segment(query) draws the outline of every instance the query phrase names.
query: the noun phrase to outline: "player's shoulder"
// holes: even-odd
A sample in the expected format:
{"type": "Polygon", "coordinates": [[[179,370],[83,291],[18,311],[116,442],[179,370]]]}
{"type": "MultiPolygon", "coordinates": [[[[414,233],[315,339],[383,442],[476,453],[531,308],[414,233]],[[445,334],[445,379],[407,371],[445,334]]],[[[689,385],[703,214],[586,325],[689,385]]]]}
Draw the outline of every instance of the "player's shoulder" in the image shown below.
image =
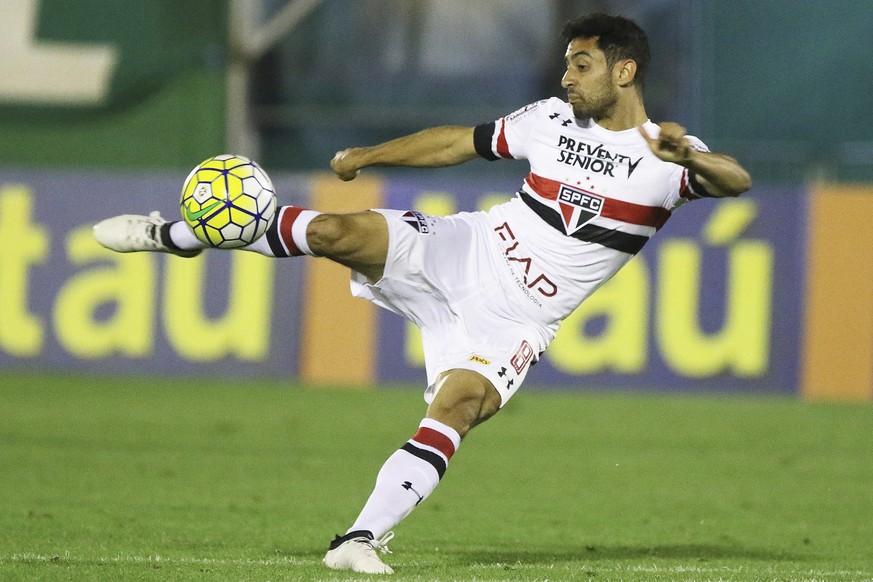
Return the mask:
{"type": "Polygon", "coordinates": [[[551,97],[530,103],[516,110],[505,117],[506,121],[511,122],[516,122],[529,117],[534,117],[540,115],[551,115],[555,113],[565,113],[570,108],[569,104],[555,97],[551,97]]]}

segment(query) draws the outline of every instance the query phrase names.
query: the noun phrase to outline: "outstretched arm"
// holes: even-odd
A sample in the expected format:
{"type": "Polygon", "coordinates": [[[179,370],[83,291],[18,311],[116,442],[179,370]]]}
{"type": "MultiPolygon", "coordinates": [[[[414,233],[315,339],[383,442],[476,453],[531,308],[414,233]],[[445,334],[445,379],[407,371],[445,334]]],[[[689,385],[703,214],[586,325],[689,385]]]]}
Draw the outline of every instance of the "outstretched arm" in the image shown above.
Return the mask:
{"type": "Polygon", "coordinates": [[[340,179],[348,181],[355,178],[361,169],[370,166],[446,167],[459,164],[478,157],[474,146],[473,127],[449,126],[441,126],[428,129],[374,146],[351,148],[337,152],[331,162],[331,167],[340,179]]]}
{"type": "Polygon", "coordinates": [[[663,160],[684,166],[706,190],[713,197],[736,197],[751,188],[751,178],[747,171],[732,157],[722,154],[698,151],[691,146],[684,127],[676,123],[668,122],[659,124],[661,129],[658,138],[652,139],[642,126],[638,129],[655,155],[663,160]]]}

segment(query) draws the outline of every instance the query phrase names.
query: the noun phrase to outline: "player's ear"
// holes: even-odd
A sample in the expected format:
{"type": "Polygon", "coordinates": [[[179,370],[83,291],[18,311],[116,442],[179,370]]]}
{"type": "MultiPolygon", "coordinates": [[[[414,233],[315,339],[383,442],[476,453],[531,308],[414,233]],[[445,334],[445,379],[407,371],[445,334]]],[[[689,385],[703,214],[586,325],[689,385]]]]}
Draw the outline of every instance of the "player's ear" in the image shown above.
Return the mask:
{"type": "Polygon", "coordinates": [[[616,63],[614,70],[617,82],[621,86],[625,87],[631,85],[634,81],[637,70],[637,65],[635,61],[631,59],[626,59],[616,63]]]}

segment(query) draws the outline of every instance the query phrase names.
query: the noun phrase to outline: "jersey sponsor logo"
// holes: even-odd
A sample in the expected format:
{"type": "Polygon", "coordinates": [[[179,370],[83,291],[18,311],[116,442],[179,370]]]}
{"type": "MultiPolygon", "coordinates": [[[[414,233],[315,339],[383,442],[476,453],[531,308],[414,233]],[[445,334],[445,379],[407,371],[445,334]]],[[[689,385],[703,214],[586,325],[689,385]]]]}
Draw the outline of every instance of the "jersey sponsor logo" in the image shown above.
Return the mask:
{"type": "Polygon", "coordinates": [[[577,190],[563,184],[558,192],[557,199],[564,228],[567,235],[572,235],[596,217],[601,215],[604,203],[604,198],[583,190],[577,190]]]}
{"type": "Polygon", "coordinates": [[[542,303],[531,291],[535,291],[544,297],[554,297],[558,291],[557,285],[549,279],[547,275],[534,266],[534,260],[523,251],[519,250],[520,245],[508,223],[504,223],[494,228],[501,242],[507,264],[515,277],[516,283],[525,295],[535,303],[538,307],[542,307],[542,303]],[[523,273],[519,273],[518,269],[523,269],[523,273]]]}
{"type": "Polygon", "coordinates": [[[429,226],[425,215],[417,211],[406,211],[401,217],[402,220],[421,234],[430,234],[429,226]]]}
{"type": "Polygon", "coordinates": [[[560,135],[557,146],[560,150],[557,161],[567,165],[580,168],[584,170],[608,176],[615,177],[614,171],[619,167],[627,165],[627,178],[630,178],[642,160],[642,156],[633,161],[629,156],[611,152],[605,148],[603,144],[593,145],[584,141],[560,135]]]}

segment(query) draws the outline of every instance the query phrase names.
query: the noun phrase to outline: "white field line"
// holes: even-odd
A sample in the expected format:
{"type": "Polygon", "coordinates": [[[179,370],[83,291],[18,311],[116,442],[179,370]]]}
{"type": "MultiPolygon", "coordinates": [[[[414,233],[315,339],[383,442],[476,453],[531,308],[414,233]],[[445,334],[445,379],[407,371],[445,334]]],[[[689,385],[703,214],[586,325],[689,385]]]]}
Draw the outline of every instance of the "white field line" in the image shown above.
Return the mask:
{"type": "Polygon", "coordinates": [[[72,556],[68,551],[63,554],[49,555],[30,553],[24,553],[14,554],[7,558],[0,556],[0,563],[5,561],[14,562],[85,562],[135,564],[169,564],[228,566],[286,566],[290,565],[309,566],[320,564],[320,560],[293,558],[295,557],[282,557],[271,559],[251,559],[247,558],[233,559],[186,557],[165,557],[160,555],[138,556],[128,556],[124,555],[101,557],[72,556]]]}
{"type": "MultiPolygon", "coordinates": [[[[186,557],[166,557],[159,555],[138,556],[122,555],[99,557],[73,556],[69,551],[62,554],[50,555],[31,553],[16,553],[8,557],[0,555],[0,564],[7,562],[17,563],[38,562],[62,562],[83,563],[92,562],[101,563],[166,565],[229,566],[312,566],[321,565],[321,559],[304,559],[293,557],[280,557],[268,559],[257,559],[243,558],[233,559],[186,557]]],[[[642,565],[624,566],[620,565],[610,566],[600,563],[586,564],[560,567],[556,569],[589,570],[595,573],[627,573],[632,572],[658,574],[698,574],[707,576],[730,575],[746,573],[760,575],[760,568],[720,566],[698,566],[680,565],[674,566],[642,565]]],[[[781,576],[790,575],[792,580],[811,582],[826,581],[835,576],[850,577],[855,580],[873,582],[870,572],[847,570],[836,570],[830,571],[793,569],[788,572],[775,568],[769,570],[778,570],[781,576]]],[[[470,569],[481,570],[499,569],[522,570],[530,568],[542,569],[542,564],[527,564],[517,562],[510,564],[495,563],[491,564],[481,563],[472,564],[470,569]]],[[[415,563],[405,565],[407,569],[415,569],[415,563]]]]}

